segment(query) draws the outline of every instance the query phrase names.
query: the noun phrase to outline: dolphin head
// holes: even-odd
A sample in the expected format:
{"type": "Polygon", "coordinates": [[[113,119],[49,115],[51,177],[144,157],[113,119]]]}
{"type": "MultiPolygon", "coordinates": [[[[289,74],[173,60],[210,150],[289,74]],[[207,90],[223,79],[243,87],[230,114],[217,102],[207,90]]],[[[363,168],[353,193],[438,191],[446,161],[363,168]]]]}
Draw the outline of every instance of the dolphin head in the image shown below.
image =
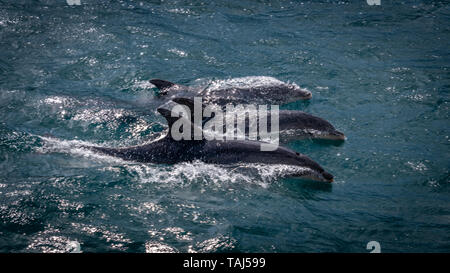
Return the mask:
{"type": "Polygon", "coordinates": [[[346,139],[345,134],[335,129],[335,128],[331,123],[326,120],[319,117],[315,116],[305,113],[300,113],[294,112],[295,114],[290,118],[286,119],[286,126],[299,129],[305,134],[317,139],[334,140],[338,140],[342,141],[346,139]]]}
{"type": "Polygon", "coordinates": [[[295,161],[297,167],[287,173],[288,176],[294,178],[304,179],[331,183],[334,179],[333,175],[324,170],[322,166],[321,166],[316,162],[307,156],[297,152],[295,154],[291,154],[295,161]]]}
{"type": "Polygon", "coordinates": [[[289,175],[289,177],[294,178],[310,180],[321,182],[325,182],[330,183],[334,181],[334,179],[333,175],[323,170],[321,171],[307,168],[303,169],[303,168],[289,175]]]}
{"type": "Polygon", "coordinates": [[[305,88],[301,88],[301,87],[294,83],[290,83],[276,82],[277,83],[264,84],[259,86],[255,86],[248,89],[255,94],[258,94],[258,96],[262,96],[272,102],[275,103],[281,104],[295,102],[301,100],[308,100],[312,98],[312,93],[305,88]]]}
{"type": "Polygon", "coordinates": [[[333,140],[344,141],[346,139],[345,134],[337,130],[332,130],[334,131],[329,131],[324,134],[323,134],[319,137],[320,139],[333,140]]]}
{"type": "Polygon", "coordinates": [[[325,171],[324,171],[318,176],[320,182],[321,181],[330,183],[334,181],[334,176],[331,174],[325,171]]]}
{"type": "Polygon", "coordinates": [[[287,84],[287,88],[289,89],[289,94],[286,94],[286,96],[288,96],[296,100],[308,100],[312,98],[312,93],[308,90],[306,88],[302,88],[300,87],[296,84],[287,84]]]}

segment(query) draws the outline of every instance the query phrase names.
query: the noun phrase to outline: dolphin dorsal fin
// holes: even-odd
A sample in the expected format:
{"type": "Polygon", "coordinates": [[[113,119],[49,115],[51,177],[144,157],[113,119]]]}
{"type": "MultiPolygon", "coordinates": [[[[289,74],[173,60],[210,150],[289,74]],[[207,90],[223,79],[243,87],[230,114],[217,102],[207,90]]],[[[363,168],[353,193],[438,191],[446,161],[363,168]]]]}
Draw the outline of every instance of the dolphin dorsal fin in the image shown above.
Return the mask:
{"type": "Polygon", "coordinates": [[[170,110],[163,108],[158,108],[157,110],[166,120],[168,124],[169,129],[170,129],[175,121],[178,120],[178,117],[172,117],[171,114],[171,110],[170,110]]]}
{"type": "MultiPolygon", "coordinates": [[[[168,128],[169,130],[167,136],[166,134],[166,138],[174,140],[172,134],[172,129],[175,122],[182,118],[186,121],[182,124],[183,132],[182,134],[184,135],[184,126],[186,126],[190,127],[190,130],[191,134],[190,138],[185,138],[186,136],[183,136],[183,139],[197,140],[194,135],[194,124],[189,119],[185,119],[184,117],[172,117],[172,111],[165,108],[158,108],[157,110],[166,120],[168,124],[168,128]]],[[[175,140],[178,141],[179,139],[175,140]]],[[[204,140],[204,138],[201,139],[204,140]]]]}
{"type": "MultiPolygon", "coordinates": [[[[183,105],[189,108],[192,115],[194,114],[194,101],[192,98],[180,97],[176,97],[178,98],[174,98],[171,100],[178,104],[183,105]]],[[[202,122],[203,124],[207,122],[207,121],[215,117],[214,111],[213,114],[211,117],[204,117],[202,118],[202,122]]],[[[202,111],[205,110],[206,106],[206,105],[202,103],[202,111]]]]}
{"type": "MultiPolygon", "coordinates": [[[[190,98],[180,97],[176,97],[171,100],[178,104],[184,105],[188,107],[190,110],[192,114],[194,110],[194,100],[190,98]]],[[[203,110],[205,107],[203,104],[202,106],[203,110]]]]}
{"type": "Polygon", "coordinates": [[[149,81],[151,83],[157,87],[158,89],[162,90],[175,86],[176,84],[171,82],[159,79],[153,79],[149,81]]]}

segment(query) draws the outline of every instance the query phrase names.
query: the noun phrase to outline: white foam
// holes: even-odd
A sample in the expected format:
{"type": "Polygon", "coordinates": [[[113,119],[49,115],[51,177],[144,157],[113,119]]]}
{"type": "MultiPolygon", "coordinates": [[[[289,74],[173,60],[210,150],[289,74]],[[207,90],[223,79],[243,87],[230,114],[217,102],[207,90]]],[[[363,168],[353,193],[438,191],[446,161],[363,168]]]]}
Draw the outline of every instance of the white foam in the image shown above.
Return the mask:
{"type": "Polygon", "coordinates": [[[178,14],[188,14],[188,15],[192,14],[192,11],[188,9],[180,8],[176,8],[172,9],[169,9],[168,12],[178,14]]]}
{"type": "Polygon", "coordinates": [[[178,251],[170,246],[162,243],[153,241],[148,241],[150,242],[146,242],[145,245],[146,253],[177,253],[178,251]]]}
{"type": "Polygon", "coordinates": [[[413,170],[418,171],[425,171],[429,169],[427,167],[424,163],[420,162],[411,162],[409,161],[405,164],[407,165],[413,169],[413,170]]]}
{"type": "Polygon", "coordinates": [[[141,80],[143,81],[138,80],[134,80],[133,82],[132,89],[135,90],[149,90],[155,87],[150,81],[146,80],[141,80]]]}
{"type": "Polygon", "coordinates": [[[66,253],[64,252],[80,253],[81,251],[80,243],[76,241],[72,240],[66,236],[61,235],[61,233],[59,229],[49,226],[46,229],[35,234],[26,249],[33,251],[38,251],[44,253],[66,253]]]}
{"type": "Polygon", "coordinates": [[[196,244],[196,248],[198,248],[198,252],[202,252],[209,253],[214,252],[220,249],[224,248],[229,250],[234,248],[235,246],[236,241],[235,239],[231,239],[227,236],[219,235],[219,236],[200,242],[196,244]]]}
{"type": "Polygon", "coordinates": [[[118,232],[111,231],[111,229],[118,229],[115,227],[109,227],[108,229],[105,227],[98,227],[81,223],[72,223],[72,227],[76,229],[89,235],[99,234],[102,239],[109,243],[109,246],[113,249],[117,249],[123,251],[127,249],[126,244],[132,243],[132,240],[128,238],[125,234],[118,232]]]}
{"type": "Polygon", "coordinates": [[[72,104],[76,102],[75,100],[69,97],[61,96],[50,96],[43,99],[38,102],[41,104],[42,104],[61,106],[67,106],[72,104]]]}
{"type": "Polygon", "coordinates": [[[99,146],[97,145],[86,141],[74,140],[63,140],[51,137],[36,136],[44,140],[44,145],[36,148],[37,152],[44,153],[64,153],[71,154],[84,157],[91,159],[98,160],[106,162],[115,163],[123,163],[124,161],[118,158],[106,155],[100,154],[85,148],[87,146],[99,146]]]}
{"type": "Polygon", "coordinates": [[[168,52],[170,52],[179,56],[180,57],[185,57],[189,55],[186,52],[176,48],[171,48],[173,49],[169,49],[168,52]]]}
{"type": "Polygon", "coordinates": [[[212,90],[228,88],[234,88],[238,87],[243,88],[259,87],[263,86],[286,85],[290,84],[298,88],[300,87],[294,83],[287,83],[277,79],[273,77],[265,76],[248,76],[244,77],[241,77],[228,79],[208,81],[208,90],[212,90]]]}

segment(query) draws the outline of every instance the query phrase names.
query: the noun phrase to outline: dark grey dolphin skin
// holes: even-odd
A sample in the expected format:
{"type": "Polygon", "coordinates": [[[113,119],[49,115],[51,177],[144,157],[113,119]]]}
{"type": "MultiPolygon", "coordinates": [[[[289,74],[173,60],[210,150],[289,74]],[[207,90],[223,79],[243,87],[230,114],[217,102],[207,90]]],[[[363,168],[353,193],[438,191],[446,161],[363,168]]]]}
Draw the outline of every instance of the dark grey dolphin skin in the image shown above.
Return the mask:
{"type": "MultiPolygon", "coordinates": [[[[280,142],[286,142],[290,139],[306,138],[315,139],[319,139],[336,140],[341,141],[345,140],[345,135],[341,132],[335,129],[333,125],[327,121],[319,117],[311,115],[301,111],[293,110],[279,110],[279,122],[280,142]]],[[[194,111],[194,101],[189,98],[173,98],[172,100],[177,103],[188,107],[192,114],[194,111]]],[[[268,124],[268,129],[271,130],[271,116],[269,111],[268,114],[267,120],[268,124]]],[[[249,133],[249,123],[245,122],[245,133],[249,133]]],[[[226,131],[224,125],[224,132],[226,131]]],[[[236,126],[236,120],[235,122],[235,128],[236,126]]]]}
{"type": "Polygon", "coordinates": [[[220,105],[224,105],[228,103],[241,104],[249,103],[250,102],[254,104],[283,104],[293,102],[300,100],[307,100],[311,99],[312,95],[310,91],[301,88],[294,84],[288,84],[284,83],[273,85],[268,85],[245,88],[239,88],[235,87],[222,89],[193,88],[177,84],[167,81],[159,79],[153,79],[149,81],[160,90],[160,95],[170,97],[168,98],[194,96],[202,96],[205,103],[212,103],[220,105]]]}
{"type": "Polygon", "coordinates": [[[283,147],[279,147],[273,151],[261,151],[261,142],[244,140],[230,140],[224,141],[216,140],[208,141],[204,139],[200,140],[183,140],[177,141],[172,139],[170,129],[174,123],[178,118],[171,117],[171,111],[163,108],[158,108],[158,112],[166,118],[169,126],[169,131],[167,135],[161,139],[144,145],[122,148],[110,148],[89,146],[85,148],[98,152],[128,160],[146,163],[165,164],[173,164],[181,162],[188,162],[196,160],[202,161],[206,163],[219,164],[254,163],[290,165],[300,167],[293,173],[289,173],[289,177],[295,177],[327,182],[333,182],[333,175],[325,171],[320,165],[304,155],[283,147]]]}

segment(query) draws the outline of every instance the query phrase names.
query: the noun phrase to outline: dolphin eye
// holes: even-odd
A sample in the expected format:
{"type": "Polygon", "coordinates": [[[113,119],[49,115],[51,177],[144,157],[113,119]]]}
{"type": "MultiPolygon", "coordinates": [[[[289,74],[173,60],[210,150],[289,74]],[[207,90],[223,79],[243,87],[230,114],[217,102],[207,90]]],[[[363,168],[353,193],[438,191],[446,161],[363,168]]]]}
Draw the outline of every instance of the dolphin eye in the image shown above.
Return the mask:
{"type": "Polygon", "coordinates": [[[297,156],[301,156],[300,155],[297,151],[296,154],[297,156]]]}

